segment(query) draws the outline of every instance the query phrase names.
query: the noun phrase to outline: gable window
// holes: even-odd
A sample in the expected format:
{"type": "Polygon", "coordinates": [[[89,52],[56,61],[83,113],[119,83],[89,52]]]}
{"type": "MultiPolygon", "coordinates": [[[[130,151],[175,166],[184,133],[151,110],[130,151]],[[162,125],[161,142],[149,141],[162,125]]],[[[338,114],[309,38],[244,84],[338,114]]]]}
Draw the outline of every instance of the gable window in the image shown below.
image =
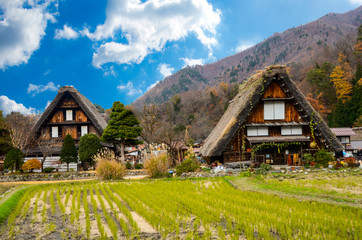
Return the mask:
{"type": "Polygon", "coordinates": [[[247,130],[247,136],[267,136],[269,135],[268,131],[268,127],[248,127],[247,130]]]}
{"type": "Polygon", "coordinates": [[[302,126],[285,126],[281,128],[281,135],[302,135],[302,126]]]}
{"type": "Polygon", "coordinates": [[[58,127],[52,127],[52,138],[58,138],[58,127]]]}
{"type": "Polygon", "coordinates": [[[71,110],[66,110],[66,121],[72,121],[73,119],[73,111],[71,110]]]}
{"type": "Polygon", "coordinates": [[[83,136],[87,134],[88,134],[88,126],[81,126],[81,136],[83,136]]]}
{"type": "Polygon", "coordinates": [[[283,101],[265,101],[264,104],[264,120],[284,120],[285,118],[285,102],[283,101]]]}

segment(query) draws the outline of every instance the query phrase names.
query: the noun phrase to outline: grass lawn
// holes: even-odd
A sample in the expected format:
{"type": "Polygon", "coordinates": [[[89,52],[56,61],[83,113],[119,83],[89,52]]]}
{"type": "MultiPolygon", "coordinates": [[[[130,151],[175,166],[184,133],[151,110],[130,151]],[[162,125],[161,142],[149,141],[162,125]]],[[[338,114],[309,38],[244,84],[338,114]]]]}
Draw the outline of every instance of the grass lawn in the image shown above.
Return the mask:
{"type": "Polygon", "coordinates": [[[325,201],[333,203],[340,203],[361,208],[362,208],[362,170],[357,171],[347,172],[316,172],[305,174],[301,173],[295,174],[269,174],[265,176],[261,175],[241,178],[230,178],[231,182],[240,189],[245,190],[271,193],[290,196],[302,199],[311,199],[321,201],[325,201]]]}
{"type": "MultiPolygon", "coordinates": [[[[361,208],[340,204],[334,204],[317,201],[301,201],[297,199],[264,192],[265,185],[261,185],[261,191],[243,188],[243,190],[236,189],[227,179],[219,178],[197,179],[179,180],[175,179],[111,182],[82,182],[47,184],[26,188],[24,195],[3,225],[1,234],[4,238],[33,239],[104,239],[108,238],[119,239],[278,239],[362,239],[362,212],[361,208]]],[[[256,185],[262,179],[252,178],[235,178],[231,179],[234,185],[241,179],[246,179],[256,185]]]]}

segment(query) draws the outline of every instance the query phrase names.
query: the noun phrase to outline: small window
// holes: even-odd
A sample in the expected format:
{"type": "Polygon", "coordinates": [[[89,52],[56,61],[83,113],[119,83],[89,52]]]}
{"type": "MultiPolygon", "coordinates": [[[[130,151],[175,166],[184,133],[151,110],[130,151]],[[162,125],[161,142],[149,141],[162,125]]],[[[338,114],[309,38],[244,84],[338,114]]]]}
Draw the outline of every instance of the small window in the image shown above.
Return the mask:
{"type": "Polygon", "coordinates": [[[264,120],[278,120],[285,119],[285,105],[284,101],[265,101],[264,104],[264,120]]]}
{"type": "Polygon", "coordinates": [[[58,127],[52,127],[52,138],[58,138],[58,127]]]}
{"type": "Polygon", "coordinates": [[[66,110],[66,121],[72,121],[73,119],[73,111],[71,110],[66,110]]]}
{"type": "Polygon", "coordinates": [[[350,137],[339,137],[339,141],[343,144],[345,144],[350,143],[349,138],[350,137]]]}
{"type": "Polygon", "coordinates": [[[302,126],[284,126],[286,127],[282,127],[281,131],[281,135],[302,135],[302,126]]]}
{"type": "Polygon", "coordinates": [[[88,134],[88,127],[86,126],[81,126],[81,136],[88,134]]]}
{"type": "Polygon", "coordinates": [[[248,127],[247,130],[247,136],[266,136],[270,135],[268,133],[268,127],[248,127]]]}

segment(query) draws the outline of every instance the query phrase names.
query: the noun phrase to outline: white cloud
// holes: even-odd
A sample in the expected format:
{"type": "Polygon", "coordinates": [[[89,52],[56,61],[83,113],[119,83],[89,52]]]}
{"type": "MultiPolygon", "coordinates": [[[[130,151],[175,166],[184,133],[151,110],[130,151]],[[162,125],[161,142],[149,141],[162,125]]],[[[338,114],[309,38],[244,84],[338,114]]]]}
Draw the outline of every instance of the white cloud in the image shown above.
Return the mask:
{"type": "Polygon", "coordinates": [[[179,59],[184,61],[184,65],[183,68],[187,66],[191,66],[190,67],[197,65],[202,65],[204,64],[204,60],[202,59],[195,59],[185,58],[181,58],[179,59]]]}
{"type": "Polygon", "coordinates": [[[52,0],[37,1],[31,0],[0,0],[0,69],[5,69],[6,67],[18,65],[23,63],[27,63],[33,52],[37,50],[40,45],[40,41],[45,34],[45,30],[49,21],[55,22],[54,15],[56,13],[50,13],[50,7],[54,5],[52,0]]]}
{"type": "Polygon", "coordinates": [[[257,43],[253,41],[239,41],[238,45],[235,49],[235,53],[238,53],[247,49],[255,45],[257,43]]]}
{"type": "Polygon", "coordinates": [[[32,94],[32,96],[34,96],[39,93],[46,91],[57,91],[60,86],[59,85],[55,86],[56,85],[52,82],[47,83],[49,84],[43,85],[38,85],[32,84],[30,83],[28,87],[27,92],[28,94],[32,94]]]}
{"type": "Polygon", "coordinates": [[[361,5],[362,4],[362,0],[349,0],[351,3],[357,5],[361,5]]]}
{"type": "Polygon", "coordinates": [[[115,66],[111,66],[108,68],[104,68],[103,71],[104,71],[103,75],[106,76],[115,76],[113,77],[117,76],[117,72],[115,72],[114,67],[115,66]]]}
{"type": "Polygon", "coordinates": [[[166,77],[171,75],[174,70],[174,68],[170,67],[170,65],[165,63],[161,63],[157,66],[159,67],[157,68],[159,72],[160,72],[164,79],[165,77],[166,79],[166,77]]]}
{"type": "Polygon", "coordinates": [[[161,51],[167,42],[179,40],[184,38],[193,32],[201,43],[208,47],[210,53],[212,56],[212,46],[217,44],[215,27],[220,23],[220,10],[214,10],[212,5],[205,0],[167,0],[162,1],[158,0],[150,0],[143,2],[136,0],[121,1],[109,0],[106,11],[106,19],[103,25],[98,25],[96,29],[93,33],[86,29],[81,32],[84,35],[95,41],[103,41],[93,55],[93,65],[99,69],[104,63],[113,62],[123,64],[140,63],[149,54],[154,51],[161,51]],[[124,37],[128,43],[120,42],[115,39],[118,37],[124,37]]]}
{"type": "Polygon", "coordinates": [[[134,88],[133,83],[129,81],[126,85],[121,85],[117,86],[117,90],[118,89],[122,91],[127,90],[127,94],[128,96],[132,96],[137,94],[141,94],[143,93],[141,89],[138,89],[134,88]]]}
{"type": "Polygon", "coordinates": [[[7,96],[3,95],[1,95],[0,98],[0,108],[3,112],[5,116],[6,115],[12,112],[19,112],[26,115],[35,114],[37,113],[36,109],[31,107],[27,108],[22,104],[21,103],[17,103],[13,100],[9,99],[7,96]]]}
{"type": "Polygon", "coordinates": [[[46,73],[45,71],[43,75],[45,76],[49,74],[50,72],[51,74],[51,70],[50,69],[46,71],[46,73]]]}
{"type": "Polygon", "coordinates": [[[55,30],[55,34],[54,38],[59,40],[64,39],[70,40],[71,39],[75,39],[79,37],[79,33],[74,30],[70,27],[65,24],[63,27],[63,29],[57,29],[55,30]]]}

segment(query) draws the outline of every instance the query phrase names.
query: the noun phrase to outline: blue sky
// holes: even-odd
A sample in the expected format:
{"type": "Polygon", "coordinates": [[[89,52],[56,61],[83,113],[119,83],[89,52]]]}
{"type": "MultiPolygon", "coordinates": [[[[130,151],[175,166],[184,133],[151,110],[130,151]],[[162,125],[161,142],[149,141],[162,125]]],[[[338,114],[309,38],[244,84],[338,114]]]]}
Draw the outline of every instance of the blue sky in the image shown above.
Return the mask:
{"type": "Polygon", "coordinates": [[[73,85],[92,102],[99,104],[105,108],[110,108],[115,100],[129,104],[143,94],[158,81],[188,65],[209,63],[233,54],[261,41],[275,33],[313,21],[330,12],[342,13],[357,8],[362,4],[362,0],[255,0],[251,1],[237,0],[118,0],[100,1],[96,0],[0,0],[0,109],[6,113],[17,111],[27,114],[42,112],[46,106],[55,96],[60,86],[73,85]]]}

